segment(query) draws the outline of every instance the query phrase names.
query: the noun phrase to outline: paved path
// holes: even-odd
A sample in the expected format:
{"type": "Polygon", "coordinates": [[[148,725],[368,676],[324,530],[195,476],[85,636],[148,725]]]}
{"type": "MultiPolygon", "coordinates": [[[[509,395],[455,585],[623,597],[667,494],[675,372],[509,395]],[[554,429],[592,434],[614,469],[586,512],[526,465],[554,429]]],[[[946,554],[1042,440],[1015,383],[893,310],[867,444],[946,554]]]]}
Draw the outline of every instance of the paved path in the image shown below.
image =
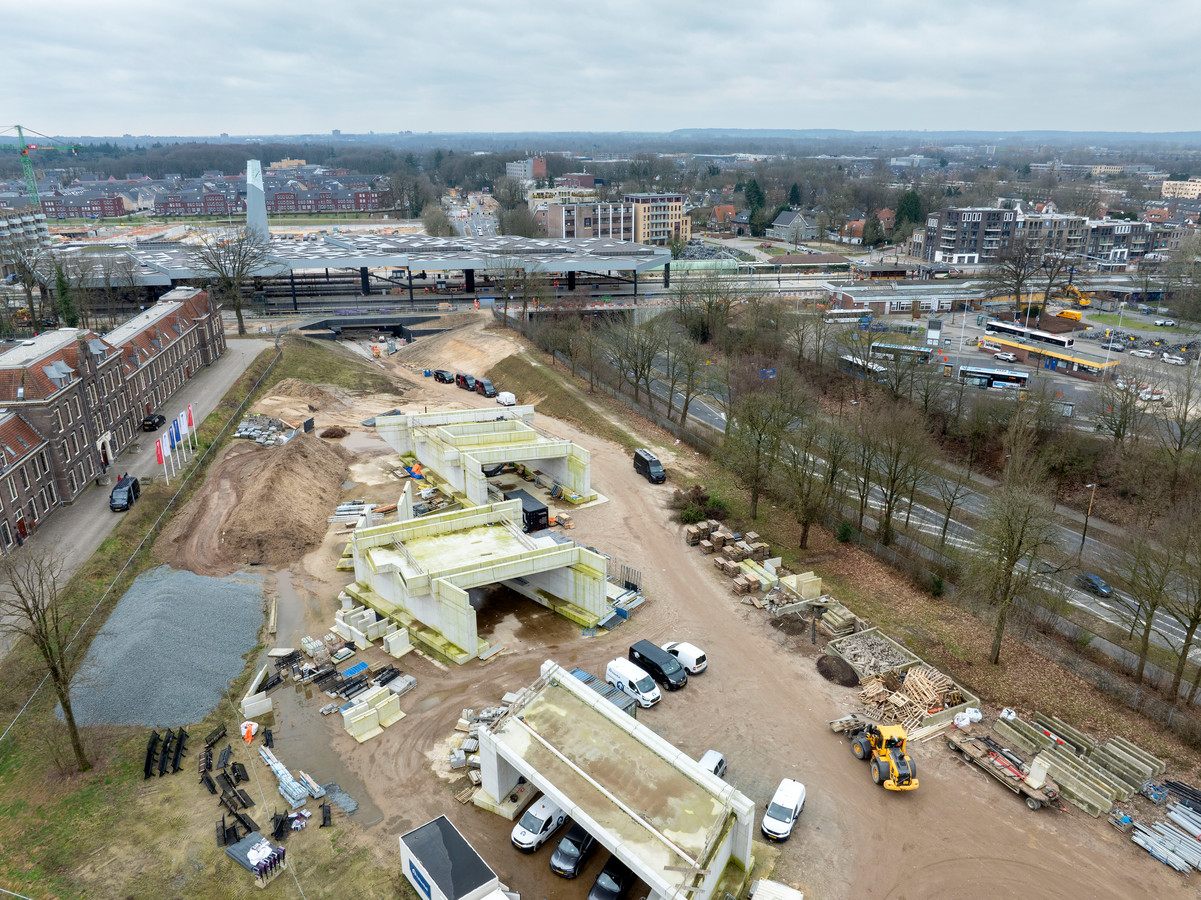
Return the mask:
{"type": "MultiPolygon", "coordinates": [[[[64,565],[64,576],[70,577],[89,559],[121,519],[121,515],[110,510],[108,504],[111,485],[97,485],[93,482],[72,504],[58,507],[25,543],[27,547],[51,548],[61,555],[64,565]]],[[[169,417],[177,415],[191,403],[198,421],[207,416],[246,370],[261,351],[272,346],[272,341],[257,338],[233,339],[228,340],[227,351],[220,359],[188,381],[159,410],[169,417]]],[[[133,443],[116,460],[108,475],[115,477],[126,472],[143,479],[162,474],[162,468],[155,463],[154,440],[166,430],[160,429],[158,433],[138,433],[133,443]]],[[[0,656],[7,654],[10,636],[0,636],[0,656]]]]}

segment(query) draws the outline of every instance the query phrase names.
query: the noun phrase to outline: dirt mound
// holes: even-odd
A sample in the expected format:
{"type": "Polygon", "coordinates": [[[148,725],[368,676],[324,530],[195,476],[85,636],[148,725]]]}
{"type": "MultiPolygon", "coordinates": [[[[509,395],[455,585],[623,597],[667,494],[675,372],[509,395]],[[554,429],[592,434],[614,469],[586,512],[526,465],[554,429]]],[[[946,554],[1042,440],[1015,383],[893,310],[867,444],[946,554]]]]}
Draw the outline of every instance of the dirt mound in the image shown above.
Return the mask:
{"type": "Polygon", "coordinates": [[[229,517],[224,536],[225,557],[236,564],[256,563],[273,567],[284,567],[295,563],[300,557],[320,544],[328,528],[327,517],[340,500],[341,486],[347,476],[350,454],[338,446],[325,443],[313,436],[301,434],[296,436],[283,447],[273,451],[271,460],[249,476],[243,485],[241,501],[229,517]]]}
{"type": "Polygon", "coordinates": [[[332,426],[325,429],[320,433],[320,437],[330,439],[337,439],[346,437],[349,433],[346,429],[339,426],[332,426]]]}
{"type": "Polygon", "coordinates": [[[336,398],[326,391],[312,384],[293,378],[288,378],[279,382],[271,391],[270,395],[276,397],[287,397],[303,400],[319,409],[338,404],[336,398]]]}
{"type": "Polygon", "coordinates": [[[816,667],[818,672],[828,681],[847,687],[853,687],[859,685],[859,678],[852,666],[842,658],[824,654],[817,660],[816,667]]]}

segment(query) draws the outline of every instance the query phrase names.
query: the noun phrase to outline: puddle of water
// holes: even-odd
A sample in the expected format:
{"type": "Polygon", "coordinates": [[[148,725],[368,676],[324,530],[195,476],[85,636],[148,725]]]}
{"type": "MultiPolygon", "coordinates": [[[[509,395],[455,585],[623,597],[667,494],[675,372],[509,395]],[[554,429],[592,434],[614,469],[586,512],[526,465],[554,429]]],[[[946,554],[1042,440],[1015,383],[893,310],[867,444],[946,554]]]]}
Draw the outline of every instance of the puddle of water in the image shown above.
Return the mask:
{"type": "Polygon", "coordinates": [[[364,452],[386,450],[389,445],[374,431],[366,432],[352,431],[341,440],[342,445],[353,452],[360,453],[364,452]]]}

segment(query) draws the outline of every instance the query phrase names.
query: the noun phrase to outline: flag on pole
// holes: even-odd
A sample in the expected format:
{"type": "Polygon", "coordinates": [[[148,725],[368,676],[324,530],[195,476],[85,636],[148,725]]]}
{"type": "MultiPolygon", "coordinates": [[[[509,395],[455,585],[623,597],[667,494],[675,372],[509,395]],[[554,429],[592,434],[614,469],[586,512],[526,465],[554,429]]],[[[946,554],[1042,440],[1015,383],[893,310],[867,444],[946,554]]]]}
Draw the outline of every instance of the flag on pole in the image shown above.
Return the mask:
{"type": "Polygon", "coordinates": [[[161,438],[156,440],[155,446],[156,456],[156,463],[160,465],[164,465],[164,456],[162,442],[161,438]]]}
{"type": "Polygon", "coordinates": [[[193,449],[198,449],[198,437],[196,434],[196,428],[193,416],[192,404],[188,404],[186,413],[187,415],[187,422],[192,442],[193,449]]]}
{"type": "Polygon", "coordinates": [[[183,439],[186,434],[186,428],[182,423],[182,414],[172,421],[171,425],[181,457],[186,455],[187,446],[183,439]]]}
{"type": "Polygon", "coordinates": [[[190,428],[194,428],[193,411],[192,404],[188,404],[187,409],[187,423],[190,428]]]}

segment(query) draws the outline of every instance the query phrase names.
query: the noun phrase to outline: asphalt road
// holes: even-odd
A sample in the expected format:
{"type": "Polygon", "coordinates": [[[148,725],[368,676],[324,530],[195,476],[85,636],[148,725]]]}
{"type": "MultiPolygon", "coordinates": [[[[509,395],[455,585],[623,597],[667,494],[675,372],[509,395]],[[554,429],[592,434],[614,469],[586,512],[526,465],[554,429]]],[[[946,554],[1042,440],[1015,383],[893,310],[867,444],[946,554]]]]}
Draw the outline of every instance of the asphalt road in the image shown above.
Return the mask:
{"type": "MultiPolygon", "coordinates": [[[[122,514],[112,512],[108,505],[111,485],[93,483],[72,504],[58,507],[26,542],[26,548],[48,548],[59,554],[63,562],[65,576],[70,577],[96,550],[120,520],[122,514]]],[[[192,404],[194,416],[200,420],[209,414],[261,351],[272,346],[270,341],[257,338],[235,339],[228,340],[226,353],[217,361],[191,378],[167,402],[161,411],[170,418],[186,410],[188,403],[192,404]]],[[[154,441],[166,431],[161,429],[156,433],[139,432],[133,443],[115,461],[109,471],[110,481],[125,472],[143,479],[162,476],[162,467],[155,462],[154,441]]],[[[7,637],[0,637],[0,656],[8,652],[7,637]]]]}

